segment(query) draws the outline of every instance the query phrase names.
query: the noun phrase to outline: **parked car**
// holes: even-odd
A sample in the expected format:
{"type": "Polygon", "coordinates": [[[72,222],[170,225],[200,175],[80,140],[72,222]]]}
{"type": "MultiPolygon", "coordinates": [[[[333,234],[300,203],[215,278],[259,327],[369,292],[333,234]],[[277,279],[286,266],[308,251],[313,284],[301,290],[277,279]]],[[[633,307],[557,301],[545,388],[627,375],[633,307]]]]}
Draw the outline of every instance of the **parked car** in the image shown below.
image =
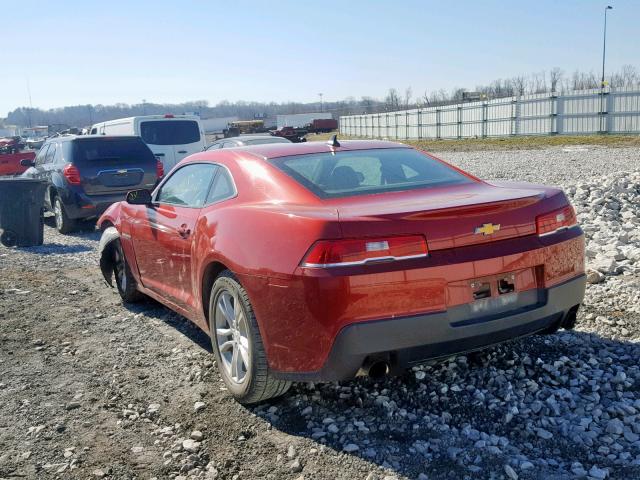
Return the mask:
{"type": "Polygon", "coordinates": [[[304,128],[295,128],[290,126],[286,126],[281,128],[274,131],[272,135],[288,139],[294,143],[298,143],[306,141],[305,135],[309,132],[304,128]]]}
{"type": "Polygon", "coordinates": [[[161,160],[166,172],[170,170],[186,156],[203,151],[206,145],[205,135],[199,117],[191,115],[150,115],[125,118],[94,124],[89,133],[101,135],[133,135],[140,136],[145,143],[150,147],[155,156],[161,160]]]}
{"type": "Polygon", "coordinates": [[[0,152],[0,176],[10,176],[19,175],[25,172],[29,168],[22,165],[23,160],[33,161],[35,157],[35,152],[31,151],[26,152],[10,153],[4,153],[0,152]]]}
{"type": "Polygon", "coordinates": [[[206,150],[212,150],[224,148],[230,148],[255,145],[277,143],[291,143],[288,139],[269,135],[246,135],[237,137],[221,139],[211,144],[206,150]]]}
{"type": "Polygon", "coordinates": [[[48,183],[44,202],[45,208],[55,214],[56,228],[62,233],[70,233],[74,228],[77,220],[86,220],[98,217],[113,203],[123,200],[129,190],[143,188],[153,188],[164,174],[162,164],[154,156],[150,149],[139,137],[129,136],[62,136],[49,139],[39,151],[34,161],[22,161],[31,167],[23,175],[44,180],[48,183]]]}
{"type": "Polygon", "coordinates": [[[6,154],[13,153],[17,153],[25,147],[25,143],[23,139],[19,136],[14,136],[10,137],[4,137],[0,138],[0,153],[4,153],[6,154]]]}
{"type": "Polygon", "coordinates": [[[38,138],[30,138],[26,140],[26,146],[31,149],[36,150],[40,149],[46,140],[46,138],[42,137],[38,138]]]}
{"type": "Polygon", "coordinates": [[[425,153],[397,143],[373,141],[340,141],[276,144],[204,152],[187,158],[153,191],[131,191],[126,201],[112,205],[97,222],[104,231],[100,244],[101,268],[108,282],[114,281],[124,302],[134,301],[144,293],[188,318],[209,333],[221,375],[230,393],[241,403],[257,402],[283,394],[292,381],[332,381],[349,379],[360,372],[375,376],[399,372],[410,365],[477,349],[527,335],[572,328],[585,291],[584,236],[566,195],[558,188],[523,183],[485,182],[425,153]]]}

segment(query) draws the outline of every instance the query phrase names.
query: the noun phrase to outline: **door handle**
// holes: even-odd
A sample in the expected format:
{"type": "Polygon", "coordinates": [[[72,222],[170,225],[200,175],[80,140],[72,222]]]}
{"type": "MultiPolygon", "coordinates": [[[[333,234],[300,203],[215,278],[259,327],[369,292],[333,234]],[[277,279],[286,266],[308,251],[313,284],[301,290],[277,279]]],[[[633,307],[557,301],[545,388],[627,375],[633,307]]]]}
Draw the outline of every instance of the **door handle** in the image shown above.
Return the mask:
{"type": "Polygon", "coordinates": [[[185,150],[180,150],[182,151],[178,151],[177,153],[182,154],[184,154],[188,152],[185,150]]]}
{"type": "Polygon", "coordinates": [[[154,156],[158,157],[162,157],[166,155],[163,153],[154,153],[154,156]]]}
{"type": "Polygon", "coordinates": [[[185,223],[178,228],[178,233],[182,238],[186,238],[190,236],[191,231],[187,226],[185,223]]]}

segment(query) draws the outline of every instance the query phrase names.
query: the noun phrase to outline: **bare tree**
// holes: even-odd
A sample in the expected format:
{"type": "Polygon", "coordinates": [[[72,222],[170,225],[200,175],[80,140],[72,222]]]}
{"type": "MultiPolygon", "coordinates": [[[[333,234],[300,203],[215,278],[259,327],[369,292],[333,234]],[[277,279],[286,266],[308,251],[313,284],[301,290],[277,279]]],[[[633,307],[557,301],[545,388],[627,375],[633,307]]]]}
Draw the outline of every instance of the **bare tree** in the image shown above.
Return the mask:
{"type": "Polygon", "coordinates": [[[516,95],[524,95],[526,90],[526,84],[527,82],[526,77],[522,76],[516,76],[511,79],[512,84],[516,95]]]}
{"type": "Polygon", "coordinates": [[[428,107],[429,105],[430,107],[430,98],[426,89],[420,99],[421,104],[428,107]]]}
{"type": "Polygon", "coordinates": [[[563,75],[563,70],[558,67],[554,67],[549,73],[550,85],[550,92],[557,92],[558,88],[561,83],[563,75]]]}
{"type": "Polygon", "coordinates": [[[406,109],[409,109],[409,107],[412,97],[412,89],[410,86],[405,89],[404,104],[406,109]]]}
{"type": "Polygon", "coordinates": [[[627,64],[622,66],[619,74],[620,76],[620,86],[629,87],[636,85],[640,83],[640,76],[636,67],[627,64]]]}
{"type": "Polygon", "coordinates": [[[394,88],[390,88],[387,95],[385,99],[385,102],[389,110],[395,110],[399,109],[400,101],[398,93],[396,89],[394,88]]]}

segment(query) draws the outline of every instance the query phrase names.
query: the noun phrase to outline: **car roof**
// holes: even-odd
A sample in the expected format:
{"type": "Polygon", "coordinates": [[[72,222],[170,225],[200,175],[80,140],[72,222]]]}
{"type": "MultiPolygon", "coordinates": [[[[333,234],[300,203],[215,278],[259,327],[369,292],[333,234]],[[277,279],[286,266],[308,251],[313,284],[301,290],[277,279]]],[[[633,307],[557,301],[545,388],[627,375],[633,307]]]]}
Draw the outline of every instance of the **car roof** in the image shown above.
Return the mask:
{"type": "MultiPolygon", "coordinates": [[[[262,157],[265,159],[270,159],[288,156],[332,152],[361,150],[374,149],[402,148],[412,148],[405,144],[387,141],[371,140],[339,140],[340,147],[335,148],[328,142],[280,143],[260,144],[234,148],[234,151],[238,152],[245,151],[262,157]]],[[[215,150],[211,152],[220,151],[221,150],[215,150]]]]}
{"type": "Polygon", "coordinates": [[[103,140],[110,139],[138,139],[138,136],[130,135],[104,135],[97,134],[93,135],[62,135],[48,138],[45,143],[56,141],[64,141],[62,142],[78,140],[103,139],[103,140]]]}

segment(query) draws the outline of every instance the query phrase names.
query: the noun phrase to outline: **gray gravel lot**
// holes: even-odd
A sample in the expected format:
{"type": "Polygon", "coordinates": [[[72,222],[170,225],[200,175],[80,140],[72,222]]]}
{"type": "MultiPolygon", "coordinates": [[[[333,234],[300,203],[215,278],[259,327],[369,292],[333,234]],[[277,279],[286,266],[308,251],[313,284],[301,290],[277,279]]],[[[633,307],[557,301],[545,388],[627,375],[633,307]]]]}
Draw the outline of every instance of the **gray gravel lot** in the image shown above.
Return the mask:
{"type": "Polygon", "coordinates": [[[43,247],[18,250],[0,249],[0,478],[73,478],[368,479],[497,479],[640,478],[640,173],[640,149],[591,147],[526,151],[445,153],[438,155],[483,178],[518,180],[564,185],[576,207],[588,240],[589,283],[576,331],[529,338],[409,371],[404,376],[377,382],[363,378],[340,384],[298,384],[280,401],[247,409],[230,400],[217,373],[206,336],[184,319],[152,301],[125,309],[114,291],[103,285],[96,264],[97,232],[87,231],[64,237],[48,226],[43,247]]]}

